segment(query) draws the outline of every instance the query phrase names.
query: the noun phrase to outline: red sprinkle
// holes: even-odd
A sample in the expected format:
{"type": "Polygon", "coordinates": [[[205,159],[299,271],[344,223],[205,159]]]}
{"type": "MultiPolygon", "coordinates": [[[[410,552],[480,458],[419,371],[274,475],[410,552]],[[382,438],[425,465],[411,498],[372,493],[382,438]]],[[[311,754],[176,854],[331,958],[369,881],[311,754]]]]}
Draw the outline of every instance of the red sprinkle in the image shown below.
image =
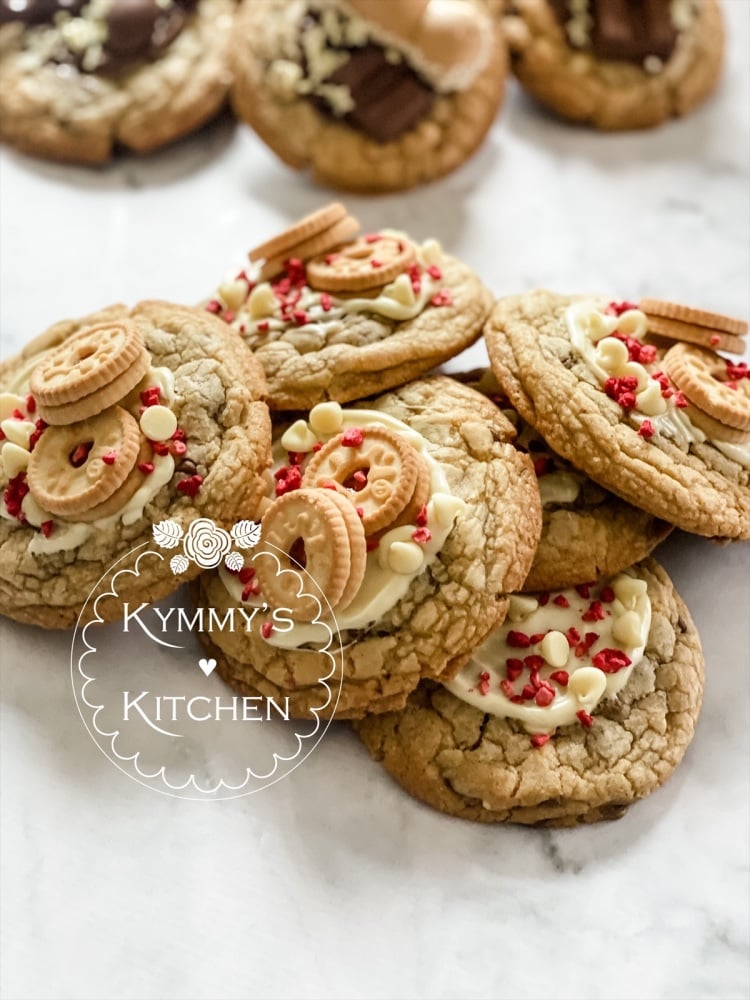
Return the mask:
{"type": "Polygon", "coordinates": [[[436,307],[447,306],[451,306],[453,303],[453,297],[451,292],[447,289],[441,289],[432,296],[430,300],[431,305],[436,307]]]}
{"type": "Polygon", "coordinates": [[[580,633],[576,627],[572,626],[566,631],[566,636],[568,640],[570,645],[574,646],[581,642],[581,637],[580,633]]]}
{"type": "Polygon", "coordinates": [[[634,303],[625,300],[618,302],[614,301],[609,303],[605,311],[607,314],[619,316],[625,312],[631,310],[638,309],[638,305],[634,303]]]}
{"type": "Polygon", "coordinates": [[[411,538],[419,544],[425,544],[431,540],[432,534],[428,528],[424,527],[419,527],[412,533],[411,538]]]}
{"type": "Polygon", "coordinates": [[[482,695],[486,695],[489,693],[490,683],[490,676],[489,672],[484,672],[480,673],[479,678],[478,689],[482,695]]]}
{"type": "Polygon", "coordinates": [[[416,295],[421,291],[421,270],[418,264],[414,264],[409,267],[408,272],[413,290],[416,295]]]}
{"type": "Polygon", "coordinates": [[[36,410],[36,402],[34,396],[29,393],[26,397],[26,408],[29,414],[33,414],[36,410]]]}
{"type": "Polygon", "coordinates": [[[182,480],[176,484],[176,489],[184,495],[190,497],[195,497],[199,491],[203,481],[203,477],[197,474],[182,480]]]}
{"type": "Polygon", "coordinates": [[[563,670],[556,670],[550,674],[549,679],[557,683],[562,687],[567,687],[569,680],[569,675],[567,671],[563,670]]]}
{"type": "Polygon", "coordinates": [[[512,700],[515,696],[515,692],[512,684],[510,680],[501,680],[500,685],[501,689],[506,696],[508,698],[512,700]]]}
{"type": "Polygon", "coordinates": [[[612,376],[607,379],[604,386],[606,394],[617,402],[623,409],[628,410],[634,408],[636,403],[635,393],[638,383],[636,376],[616,377],[612,376]]]}
{"type": "Polygon", "coordinates": [[[574,654],[579,658],[584,656],[599,639],[599,634],[594,632],[587,632],[583,640],[580,640],[575,647],[574,654]]]}
{"type": "Polygon", "coordinates": [[[267,333],[270,328],[270,324],[268,320],[264,320],[257,323],[257,331],[263,333],[267,333]]]}
{"type": "Polygon", "coordinates": [[[648,419],[644,419],[641,424],[638,430],[637,434],[645,439],[653,438],[654,430],[652,422],[648,419]]]}
{"type": "Polygon", "coordinates": [[[275,490],[276,496],[281,496],[287,493],[300,488],[302,481],[302,476],[300,468],[295,465],[290,466],[284,466],[277,470],[274,475],[277,480],[275,490]]]}
{"type": "Polygon", "coordinates": [[[26,471],[21,471],[16,476],[9,480],[8,484],[3,493],[3,499],[8,513],[22,522],[26,521],[22,509],[22,501],[29,491],[29,487],[26,481],[26,471]]]}
{"type": "Polygon", "coordinates": [[[417,515],[416,520],[416,524],[420,527],[426,526],[428,519],[427,513],[427,509],[425,504],[423,504],[420,509],[417,515]]]}
{"type": "Polygon", "coordinates": [[[526,701],[534,699],[536,694],[536,688],[531,684],[526,684],[523,688],[521,693],[521,697],[526,701]]]}
{"type": "Polygon", "coordinates": [[[205,307],[206,311],[213,314],[220,314],[222,311],[222,306],[220,302],[216,300],[210,300],[205,307]]]}
{"type": "Polygon", "coordinates": [[[29,451],[33,451],[34,448],[42,434],[47,427],[48,426],[45,421],[40,418],[36,422],[35,429],[30,436],[29,445],[29,451]]]}
{"type": "Polygon", "coordinates": [[[543,607],[547,605],[550,599],[550,592],[543,592],[538,599],[539,605],[543,607]]]}
{"type": "Polygon", "coordinates": [[[555,699],[555,690],[548,686],[544,685],[539,688],[540,689],[536,692],[535,699],[536,704],[542,707],[548,706],[555,699]]]}
{"type": "Polygon", "coordinates": [[[369,552],[373,551],[379,547],[380,541],[379,537],[375,536],[371,536],[366,539],[366,551],[369,552]]]}
{"type": "Polygon", "coordinates": [[[354,508],[356,512],[359,517],[362,518],[364,517],[364,508],[360,506],[358,506],[354,508]]]}
{"type": "Polygon", "coordinates": [[[719,345],[721,341],[721,337],[717,334],[713,334],[710,338],[710,343],[713,347],[719,345]]]}
{"type": "Polygon", "coordinates": [[[358,447],[362,444],[364,436],[363,431],[359,428],[353,427],[355,428],[349,428],[342,434],[341,441],[341,445],[347,447],[358,447]]]}
{"type": "Polygon", "coordinates": [[[256,596],[260,594],[260,586],[256,580],[252,579],[244,586],[242,593],[242,600],[247,601],[250,596],[256,596]]]}
{"type": "Polygon", "coordinates": [[[530,643],[532,646],[537,644],[541,642],[544,638],[547,633],[536,633],[530,636],[530,643]]]}
{"type": "Polygon", "coordinates": [[[614,337],[624,343],[628,350],[630,361],[638,362],[644,364],[648,364],[653,363],[657,355],[657,348],[651,345],[645,345],[636,339],[620,333],[615,333],[614,337]]]}
{"type": "Polygon", "coordinates": [[[292,314],[293,318],[298,325],[305,325],[308,321],[308,316],[306,310],[295,310],[292,314]]]}
{"type": "Polygon", "coordinates": [[[506,658],[506,674],[509,681],[515,681],[522,673],[524,669],[524,664],[522,660],[517,658],[506,658]]]}
{"type": "Polygon", "coordinates": [[[726,374],[728,379],[736,380],[744,378],[750,378],[750,371],[746,362],[735,363],[729,360],[726,360],[726,374]]]}
{"type": "Polygon", "coordinates": [[[674,402],[676,407],[681,408],[685,408],[689,405],[689,401],[681,391],[677,391],[674,396],[674,402]]]}
{"type": "Polygon", "coordinates": [[[166,441],[154,442],[156,441],[149,441],[153,451],[158,455],[164,456],[170,453],[170,443],[166,441]]]}
{"type": "Polygon", "coordinates": [[[382,267],[383,263],[379,260],[375,258],[371,258],[370,264],[373,269],[377,269],[382,267]]]}
{"type": "Polygon", "coordinates": [[[604,602],[611,603],[615,598],[615,593],[612,587],[607,586],[601,589],[601,598],[604,602]]]}
{"type": "Polygon", "coordinates": [[[262,623],[260,631],[263,638],[268,640],[274,632],[274,627],[272,623],[268,621],[262,623]]]}
{"type": "Polygon", "coordinates": [[[592,585],[591,583],[583,583],[585,584],[576,585],[575,589],[580,596],[586,599],[590,599],[590,589],[592,585]]]}
{"type": "Polygon", "coordinates": [[[581,615],[582,620],[587,622],[594,621],[600,621],[606,619],[607,613],[598,599],[591,602],[588,610],[581,615]]]}
{"type": "Polygon", "coordinates": [[[524,657],[524,665],[532,672],[538,672],[544,665],[544,660],[542,656],[535,654],[524,657]]]}
{"type": "Polygon", "coordinates": [[[560,594],[553,599],[553,604],[559,607],[563,608],[567,608],[570,606],[567,598],[562,594],[560,594]]]}
{"type": "Polygon", "coordinates": [[[631,665],[632,661],[625,653],[620,650],[614,649],[604,649],[591,658],[594,666],[606,673],[615,673],[624,668],[631,665]]]}
{"type": "Polygon", "coordinates": [[[535,734],[530,737],[530,741],[533,747],[539,748],[545,745],[551,738],[551,734],[547,733],[543,733],[539,734],[535,734]]]}
{"type": "Polygon", "coordinates": [[[537,477],[540,477],[550,472],[551,466],[551,461],[548,457],[540,456],[533,460],[534,471],[537,477]]]}
{"type": "Polygon", "coordinates": [[[329,293],[323,291],[320,296],[320,300],[321,308],[326,312],[330,311],[332,307],[332,299],[329,293]]]}
{"type": "Polygon", "coordinates": [[[382,235],[378,233],[369,233],[364,236],[364,241],[369,244],[376,243],[382,239],[382,235]]]}
{"type": "Polygon", "coordinates": [[[187,447],[184,441],[177,440],[173,440],[169,446],[169,449],[174,456],[181,456],[186,453],[187,447]]]}
{"type": "Polygon", "coordinates": [[[50,537],[53,532],[55,528],[55,522],[52,520],[48,520],[40,523],[40,529],[42,533],[46,538],[50,537]]]}
{"type": "Polygon", "coordinates": [[[528,635],[520,631],[510,630],[507,635],[507,642],[510,647],[515,648],[528,648],[530,645],[530,639],[528,635]]]}
{"type": "Polygon", "coordinates": [[[154,464],[150,462],[142,462],[138,464],[138,468],[143,474],[147,475],[153,473],[154,469],[154,464]]]}
{"type": "Polygon", "coordinates": [[[435,280],[442,280],[442,272],[440,268],[436,265],[429,265],[426,270],[429,276],[435,280]]]}
{"type": "Polygon", "coordinates": [[[112,449],[102,455],[102,461],[106,464],[110,466],[114,464],[117,458],[118,452],[114,449],[112,449]]]}
{"type": "Polygon", "coordinates": [[[17,408],[12,411],[12,417],[17,420],[21,421],[25,420],[25,416],[21,410],[17,408]]]}
{"type": "Polygon", "coordinates": [[[583,710],[581,710],[576,713],[576,716],[583,727],[588,728],[592,728],[594,720],[590,714],[583,710]]]}
{"type": "Polygon", "coordinates": [[[239,571],[238,576],[240,581],[243,585],[247,583],[256,576],[256,571],[254,567],[244,567],[239,571]]]}
{"type": "Polygon", "coordinates": [[[227,324],[231,324],[234,320],[236,316],[235,311],[231,310],[227,310],[223,313],[222,318],[227,324]]]}
{"type": "Polygon", "coordinates": [[[140,393],[140,399],[145,408],[159,404],[161,394],[161,390],[160,386],[152,386],[147,388],[140,393]]]}

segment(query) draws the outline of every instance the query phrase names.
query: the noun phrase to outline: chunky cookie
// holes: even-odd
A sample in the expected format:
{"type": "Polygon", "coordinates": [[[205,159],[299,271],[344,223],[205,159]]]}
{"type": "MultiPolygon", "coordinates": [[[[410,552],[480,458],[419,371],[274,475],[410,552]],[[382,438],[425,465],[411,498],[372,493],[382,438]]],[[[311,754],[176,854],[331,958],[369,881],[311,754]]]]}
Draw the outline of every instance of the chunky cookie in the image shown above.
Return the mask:
{"type": "Polygon", "coordinates": [[[52,159],[92,163],[107,161],[118,146],[145,153],[187,134],[215,115],[224,103],[230,85],[229,52],[235,0],[23,0],[0,0],[0,138],[25,152],[52,159]]]}
{"type": "Polygon", "coordinates": [[[250,251],[250,265],[221,284],[205,308],[220,317],[243,337],[265,369],[269,387],[269,406],[282,410],[306,409],[329,398],[343,403],[389,389],[415,378],[463,350],[479,337],[493,299],[470,268],[445,253],[434,238],[419,244],[400,231],[385,229],[357,236],[359,226],[340,203],[331,203],[250,251]]]}
{"type": "Polygon", "coordinates": [[[671,525],[624,501],[600,486],[554,452],[539,434],[523,420],[505,396],[491,368],[458,375],[459,380],[481,391],[499,407],[504,415],[517,429],[516,447],[531,456],[540,491],[543,518],[542,533],[532,566],[523,585],[524,590],[548,590],[572,586],[615,574],[647,556],[673,530],[671,525]]]}
{"type": "Polygon", "coordinates": [[[688,113],[714,90],[721,71],[724,44],[723,22],[717,0],[555,0],[510,0],[503,21],[510,47],[513,70],[526,91],[563,117],[605,130],[647,128],[688,113]]]}
{"type": "Polygon", "coordinates": [[[688,612],[663,569],[651,559],[603,584],[563,592],[514,596],[506,623],[491,635],[457,677],[443,687],[428,681],[410,696],[405,711],[364,718],[355,727],[370,752],[409,793],[441,811],[472,820],[546,826],[571,826],[621,817],[630,805],[663,785],[680,762],[692,738],[701,705],[704,679],[700,640],[688,612]]]}
{"type": "Polygon", "coordinates": [[[544,291],[500,300],[484,330],[492,366],[505,393],[519,412],[557,452],[605,488],[646,511],[685,530],[710,537],[730,539],[750,538],[750,381],[746,364],[729,360],[704,347],[649,337],[650,316],[635,306],[599,298],[567,297],[544,291]]]}
{"type": "Polygon", "coordinates": [[[248,628],[221,628],[200,635],[221,676],[239,692],[285,700],[292,717],[331,716],[345,719],[401,707],[422,677],[451,678],[507,610],[507,592],[518,588],[526,577],[538,540],[541,523],[539,496],[530,459],[513,449],[513,428],[484,396],[444,376],[416,381],[356,409],[342,409],[336,402],[321,403],[283,431],[275,446],[273,475],[263,510],[259,543],[253,561],[234,572],[225,568],[201,576],[195,597],[200,606],[215,609],[214,619],[225,622],[231,608],[248,620],[248,628]],[[321,681],[321,653],[338,629],[342,644],[339,674],[344,678],[337,704],[321,681]]]}
{"type": "MultiPolygon", "coordinates": [[[[0,365],[0,595],[3,613],[17,620],[47,627],[72,627],[97,580],[121,557],[123,570],[135,564],[132,550],[151,539],[153,525],[167,518],[183,529],[200,516],[230,528],[238,519],[253,517],[265,489],[265,475],[270,459],[271,434],[262,369],[242,342],[203,310],[146,301],[131,309],[118,305],[82,319],[57,324],[33,341],[21,354],[0,365]]],[[[99,599],[96,610],[105,621],[118,615],[124,601],[156,601],[201,571],[194,565],[175,575],[167,559],[141,561],[138,576],[120,575],[119,598],[99,599]]]]}
{"type": "Polygon", "coordinates": [[[483,6],[471,0],[244,0],[239,12],[233,48],[234,80],[231,99],[238,116],[249,124],[285,163],[297,169],[310,168],[318,181],[339,188],[367,192],[405,189],[440,177],[462,164],[479,147],[502,102],[507,65],[504,39],[483,6]]]}

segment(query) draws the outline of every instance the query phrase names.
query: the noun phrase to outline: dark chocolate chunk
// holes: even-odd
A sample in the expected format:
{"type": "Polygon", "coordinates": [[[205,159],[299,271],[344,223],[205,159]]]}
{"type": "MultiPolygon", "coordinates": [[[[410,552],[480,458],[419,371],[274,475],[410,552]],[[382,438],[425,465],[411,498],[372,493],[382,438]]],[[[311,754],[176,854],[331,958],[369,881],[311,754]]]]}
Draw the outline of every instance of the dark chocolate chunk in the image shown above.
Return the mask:
{"type": "MultiPolygon", "coordinates": [[[[670,9],[670,0],[589,0],[589,12],[593,23],[591,33],[591,50],[598,58],[624,61],[640,64],[649,56],[655,56],[665,61],[671,56],[679,34],[672,20],[670,9]]],[[[567,0],[547,0],[561,26],[565,26],[573,15],[567,0]]]]}

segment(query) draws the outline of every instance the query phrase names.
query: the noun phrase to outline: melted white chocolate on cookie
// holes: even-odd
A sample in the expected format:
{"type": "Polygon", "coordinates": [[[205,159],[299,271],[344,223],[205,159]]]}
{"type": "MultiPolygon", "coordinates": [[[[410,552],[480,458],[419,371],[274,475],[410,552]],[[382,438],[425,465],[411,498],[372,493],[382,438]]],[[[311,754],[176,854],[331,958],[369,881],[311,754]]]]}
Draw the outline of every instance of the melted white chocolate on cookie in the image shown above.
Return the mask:
{"type": "MultiPolygon", "coordinates": [[[[431,456],[425,440],[418,432],[393,416],[375,410],[357,409],[343,410],[337,403],[320,403],[310,412],[310,424],[319,430],[314,440],[326,441],[347,428],[374,426],[383,426],[399,434],[420,452],[430,470],[430,493],[426,511],[430,538],[422,544],[411,540],[415,525],[396,527],[383,535],[377,548],[368,553],[364,580],[352,602],[342,611],[333,615],[322,612],[318,624],[296,623],[288,632],[274,631],[267,640],[271,644],[286,648],[297,648],[306,644],[325,643],[329,637],[329,627],[343,631],[364,629],[380,619],[404,597],[415,578],[434,561],[452,529],[455,518],[466,506],[463,500],[452,495],[443,465],[431,456]],[[323,426],[330,428],[327,433],[320,433],[323,426]]],[[[243,586],[238,577],[222,567],[218,574],[234,601],[254,607],[264,608],[262,594],[242,602],[243,586]]],[[[287,457],[282,442],[289,442],[286,432],[274,445],[274,470],[284,465],[287,457]]],[[[298,422],[292,428],[303,438],[302,429],[298,422]]]]}
{"type": "Polygon", "coordinates": [[[624,359],[628,351],[622,343],[625,355],[611,345],[621,343],[611,336],[617,331],[640,340],[647,331],[647,319],[644,313],[636,309],[627,310],[619,316],[604,314],[600,304],[592,300],[573,303],[565,312],[565,319],[573,347],[602,385],[612,376],[633,375],[639,379],[636,395],[636,407],[628,412],[629,419],[639,427],[648,419],[655,433],[674,442],[676,446],[686,451],[694,444],[708,443],[729,458],[745,468],[750,468],[750,443],[738,445],[710,438],[690,420],[685,410],[675,405],[674,396],[664,400],[661,394],[661,386],[651,373],[659,370],[658,361],[646,366],[624,359]]]}
{"type": "Polygon", "coordinates": [[[646,582],[630,571],[616,575],[608,585],[551,592],[542,606],[537,595],[512,595],[508,617],[503,625],[489,636],[459,675],[444,685],[453,695],[490,715],[517,720],[531,733],[548,733],[577,721],[590,724],[588,717],[602,700],[614,697],[624,686],[643,656],[651,624],[651,605],[646,582]],[[616,660],[602,651],[620,651],[630,662],[615,671],[616,660]],[[532,691],[532,666],[545,687],[532,691]],[[596,614],[605,614],[601,620],[583,620],[584,613],[591,619],[593,604],[599,604],[596,614]],[[522,645],[526,639],[537,639],[533,644],[522,645]],[[609,667],[606,671],[596,664],[603,662],[609,667]],[[571,628],[577,630],[581,639],[577,640],[571,628]]]}

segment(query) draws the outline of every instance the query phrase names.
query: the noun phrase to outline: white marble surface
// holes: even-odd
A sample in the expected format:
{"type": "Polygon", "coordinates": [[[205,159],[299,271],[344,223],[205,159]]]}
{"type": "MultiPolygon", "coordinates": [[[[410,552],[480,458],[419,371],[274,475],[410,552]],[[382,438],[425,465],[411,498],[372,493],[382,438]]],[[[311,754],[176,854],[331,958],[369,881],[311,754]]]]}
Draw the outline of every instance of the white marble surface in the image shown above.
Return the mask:
{"type": "MultiPolygon", "coordinates": [[[[676,535],[661,552],[695,618],[705,645],[708,680],[704,710],[693,746],[671,783],[616,823],[567,833],[484,828],[442,817],[410,800],[376,767],[342,724],[291,777],[259,795],[223,803],[191,803],[150,792],[119,774],[93,746],[77,715],[67,677],[68,638],[7,624],[0,626],[1,994],[3,998],[234,998],[261,997],[744,998],[750,990],[748,955],[750,546],[717,547],[698,538],[676,535]]],[[[349,200],[366,226],[396,223],[423,237],[433,233],[477,268],[497,294],[548,284],[562,291],[603,290],[630,297],[651,292],[747,316],[750,232],[748,178],[750,3],[728,0],[731,57],[719,97],[689,119],[643,135],[600,137],[551,122],[514,92],[481,153],[453,178],[406,196],[349,200]]],[[[157,296],[193,302],[260,237],[320,203],[326,194],[282,169],[248,131],[223,122],[168,153],[98,171],[58,168],[2,152],[0,159],[2,353],[6,354],[51,321],[115,301],[157,296]]]]}

